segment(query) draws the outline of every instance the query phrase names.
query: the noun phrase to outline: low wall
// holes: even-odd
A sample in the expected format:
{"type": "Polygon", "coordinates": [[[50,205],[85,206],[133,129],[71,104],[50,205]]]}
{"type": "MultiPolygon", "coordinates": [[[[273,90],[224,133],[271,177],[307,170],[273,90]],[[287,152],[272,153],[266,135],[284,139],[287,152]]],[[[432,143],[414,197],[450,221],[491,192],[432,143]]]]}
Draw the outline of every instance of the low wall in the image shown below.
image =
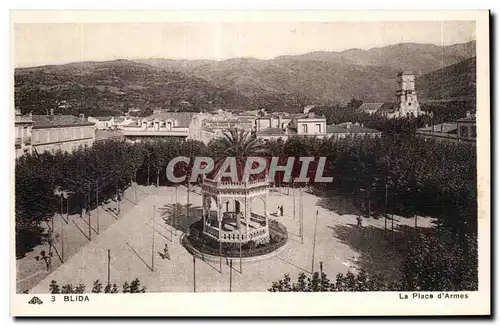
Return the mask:
{"type": "MultiPolygon", "coordinates": [[[[191,246],[189,242],[186,238],[186,233],[181,236],[180,242],[189,253],[199,259],[205,261],[214,263],[218,263],[220,260],[220,256],[216,256],[200,252],[200,251],[191,246]]],[[[242,262],[245,263],[255,262],[272,258],[279,254],[287,245],[287,241],[275,250],[269,253],[263,255],[247,257],[241,257],[242,262]]],[[[222,260],[228,260],[239,261],[240,259],[239,257],[224,257],[223,255],[222,260]]]]}

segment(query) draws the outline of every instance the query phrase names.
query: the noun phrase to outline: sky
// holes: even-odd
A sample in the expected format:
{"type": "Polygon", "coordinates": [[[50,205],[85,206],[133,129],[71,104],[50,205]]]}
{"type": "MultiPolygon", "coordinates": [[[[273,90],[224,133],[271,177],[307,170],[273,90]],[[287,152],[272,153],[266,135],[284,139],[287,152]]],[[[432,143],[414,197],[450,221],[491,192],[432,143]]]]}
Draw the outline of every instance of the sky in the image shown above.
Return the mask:
{"type": "Polygon", "coordinates": [[[387,22],[238,22],[144,23],[15,23],[14,28],[14,66],[21,67],[82,61],[99,61],[119,59],[161,58],[174,59],[210,59],[221,60],[237,57],[252,57],[260,59],[269,59],[277,56],[300,54],[316,51],[341,51],[353,48],[367,49],[405,42],[424,43],[447,45],[467,42],[476,39],[474,21],[440,21],[404,22],[391,21],[387,22]]]}

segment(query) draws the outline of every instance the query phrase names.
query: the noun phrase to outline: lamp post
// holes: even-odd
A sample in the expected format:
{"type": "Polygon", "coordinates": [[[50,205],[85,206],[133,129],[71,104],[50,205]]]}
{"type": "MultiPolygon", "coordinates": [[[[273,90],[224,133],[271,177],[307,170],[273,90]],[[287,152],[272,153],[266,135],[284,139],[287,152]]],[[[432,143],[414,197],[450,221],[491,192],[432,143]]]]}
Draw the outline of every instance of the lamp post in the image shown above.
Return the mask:
{"type": "Polygon", "coordinates": [[[193,255],[193,291],[196,292],[196,268],[195,264],[196,262],[196,258],[194,254],[193,255]]]}
{"type": "Polygon", "coordinates": [[[98,182],[96,179],[96,207],[97,225],[97,233],[98,235],[100,231],[99,226],[99,199],[98,186],[98,182]]]}
{"type": "Polygon", "coordinates": [[[302,188],[299,188],[299,204],[300,208],[299,215],[299,232],[301,240],[301,244],[305,243],[304,242],[303,235],[303,197],[302,188]]]}
{"type": "Polygon", "coordinates": [[[231,258],[230,263],[230,283],[229,292],[232,292],[232,268],[233,270],[232,265],[233,260],[231,258]]]}
{"type": "Polygon", "coordinates": [[[65,219],[61,218],[61,259],[64,264],[64,220],[65,219]]]}
{"type": "Polygon", "coordinates": [[[154,271],[154,260],[155,236],[155,216],[156,206],[153,206],[153,210],[152,225],[153,234],[152,235],[152,252],[151,250],[152,258],[152,271],[154,271]]]}
{"type": "Polygon", "coordinates": [[[387,240],[387,224],[388,206],[388,185],[386,182],[385,187],[385,207],[384,224],[384,236],[387,240]]]}
{"type": "Polygon", "coordinates": [[[312,261],[311,274],[315,273],[314,272],[314,266],[315,250],[316,240],[317,228],[317,224],[319,212],[317,209],[316,214],[315,225],[313,241],[312,257],[312,261]]]}
{"type": "Polygon", "coordinates": [[[107,259],[108,257],[107,272],[107,283],[109,289],[110,286],[110,257],[111,259],[110,253],[110,249],[108,249],[108,255],[107,259]]]}

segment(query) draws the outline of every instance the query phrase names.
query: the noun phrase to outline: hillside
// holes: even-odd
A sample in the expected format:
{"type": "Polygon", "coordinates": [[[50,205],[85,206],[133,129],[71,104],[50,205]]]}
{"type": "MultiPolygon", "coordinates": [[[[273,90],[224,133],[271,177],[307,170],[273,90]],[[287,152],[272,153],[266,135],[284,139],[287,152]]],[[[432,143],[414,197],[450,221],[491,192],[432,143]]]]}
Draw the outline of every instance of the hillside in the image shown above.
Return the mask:
{"type": "Polygon", "coordinates": [[[222,87],[242,93],[244,96],[252,98],[263,96],[279,97],[291,94],[315,102],[344,103],[354,96],[366,101],[391,101],[396,87],[396,76],[399,71],[410,69],[421,75],[470,58],[475,55],[475,41],[443,47],[437,45],[405,43],[367,50],[354,49],[341,52],[314,52],[302,55],[290,56],[281,56],[271,60],[261,60],[249,58],[232,59],[221,61],[199,60],[191,62],[156,59],[143,60],[139,61],[158,67],[174,69],[202,78],[222,87]]]}
{"type": "Polygon", "coordinates": [[[419,96],[428,101],[439,100],[449,100],[454,99],[467,100],[471,100],[475,101],[476,93],[476,58],[474,57],[425,75],[417,79],[416,84],[419,96]]]}
{"type": "Polygon", "coordinates": [[[404,43],[366,50],[352,49],[340,52],[330,52],[320,51],[297,56],[282,56],[277,59],[314,60],[326,61],[332,63],[347,64],[351,64],[365,66],[380,66],[391,67],[400,70],[413,70],[416,74],[421,75],[453,64],[475,56],[475,40],[467,43],[444,46],[428,44],[404,43]]]}
{"type": "Polygon", "coordinates": [[[444,47],[408,43],[367,50],[351,50],[340,52],[316,52],[295,56],[283,56],[270,60],[261,60],[250,58],[238,58],[221,61],[205,60],[192,60],[146,59],[137,61],[119,60],[103,62],[83,62],[58,65],[15,69],[15,104],[22,112],[45,113],[53,107],[56,113],[76,114],[80,112],[95,115],[119,114],[131,108],[146,109],[163,108],[198,111],[216,107],[235,109],[254,109],[264,107],[272,110],[297,111],[307,104],[342,104],[355,97],[364,101],[393,101],[396,88],[396,74],[403,69],[432,72],[417,76],[417,92],[421,101],[446,99],[450,97],[471,96],[475,94],[475,63],[474,54],[475,42],[444,47]]]}
{"type": "Polygon", "coordinates": [[[90,62],[74,63],[63,65],[16,69],[15,74],[15,105],[23,112],[29,112],[44,114],[48,108],[55,108],[57,113],[62,112],[73,114],[80,112],[97,115],[106,114],[118,114],[131,108],[155,108],[178,107],[188,101],[194,109],[209,106],[225,106],[249,105],[249,100],[238,93],[218,87],[202,79],[187,75],[177,70],[155,68],[149,65],[123,60],[104,62],[90,62]],[[61,103],[65,104],[62,109],[61,103]]]}

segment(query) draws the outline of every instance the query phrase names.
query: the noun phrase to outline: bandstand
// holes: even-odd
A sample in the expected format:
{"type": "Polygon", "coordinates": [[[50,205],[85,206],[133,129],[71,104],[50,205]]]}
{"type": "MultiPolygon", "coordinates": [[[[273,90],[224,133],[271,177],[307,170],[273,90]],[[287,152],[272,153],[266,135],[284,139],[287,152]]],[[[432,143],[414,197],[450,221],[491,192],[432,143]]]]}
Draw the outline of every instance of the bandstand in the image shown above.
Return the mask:
{"type": "Polygon", "coordinates": [[[217,241],[223,243],[237,243],[241,244],[253,241],[257,244],[264,243],[268,243],[270,239],[269,230],[268,198],[269,194],[269,183],[267,178],[263,177],[252,180],[239,182],[229,181],[217,181],[206,177],[201,184],[203,204],[202,208],[203,212],[203,233],[217,241]],[[252,204],[260,206],[259,212],[252,212],[252,204]]]}

